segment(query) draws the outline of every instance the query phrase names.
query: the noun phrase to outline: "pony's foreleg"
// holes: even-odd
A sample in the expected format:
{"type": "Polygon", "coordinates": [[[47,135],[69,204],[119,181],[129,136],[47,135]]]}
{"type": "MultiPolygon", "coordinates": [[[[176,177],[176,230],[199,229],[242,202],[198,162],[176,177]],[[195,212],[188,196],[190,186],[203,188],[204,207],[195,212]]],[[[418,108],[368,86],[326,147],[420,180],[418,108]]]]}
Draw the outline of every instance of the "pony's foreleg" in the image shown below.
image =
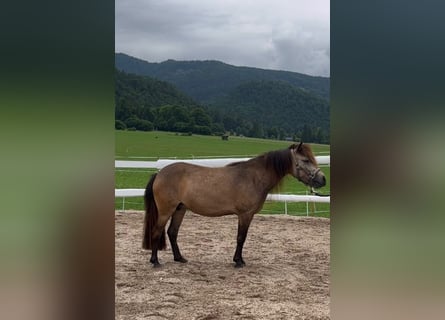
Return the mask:
{"type": "Polygon", "coordinates": [[[239,215],[238,218],[239,219],[238,228],[237,241],[237,245],[233,260],[235,263],[235,267],[237,268],[242,267],[246,264],[245,263],[242,257],[242,253],[243,247],[247,234],[249,227],[253,217],[253,214],[246,214],[242,215],[239,215]]]}
{"type": "Polygon", "coordinates": [[[176,210],[172,216],[170,224],[167,232],[171,245],[173,253],[174,259],[174,261],[183,262],[181,263],[185,263],[188,261],[184,258],[183,258],[180,252],[177,242],[177,238],[179,229],[184,217],[186,210],[186,208],[182,206],[176,210]]]}

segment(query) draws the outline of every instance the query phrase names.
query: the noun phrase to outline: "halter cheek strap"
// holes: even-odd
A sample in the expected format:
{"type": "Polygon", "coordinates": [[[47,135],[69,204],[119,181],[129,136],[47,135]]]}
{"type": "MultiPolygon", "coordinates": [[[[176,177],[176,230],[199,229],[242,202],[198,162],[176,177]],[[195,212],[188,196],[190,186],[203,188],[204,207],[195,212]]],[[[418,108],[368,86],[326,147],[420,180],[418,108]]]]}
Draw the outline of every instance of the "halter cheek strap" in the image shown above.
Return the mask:
{"type": "Polygon", "coordinates": [[[308,170],[305,168],[299,165],[299,162],[301,161],[297,161],[296,170],[297,168],[297,174],[298,176],[298,171],[302,170],[310,177],[310,181],[314,181],[313,180],[317,174],[317,173],[322,169],[318,168],[313,171],[308,170]]]}

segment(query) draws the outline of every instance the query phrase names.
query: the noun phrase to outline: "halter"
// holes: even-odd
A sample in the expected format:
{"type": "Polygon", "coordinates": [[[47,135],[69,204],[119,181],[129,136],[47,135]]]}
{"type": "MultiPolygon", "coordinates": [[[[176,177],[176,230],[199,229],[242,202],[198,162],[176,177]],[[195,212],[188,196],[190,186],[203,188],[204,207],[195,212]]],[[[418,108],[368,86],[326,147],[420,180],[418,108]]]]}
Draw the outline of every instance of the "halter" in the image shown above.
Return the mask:
{"type": "Polygon", "coordinates": [[[303,170],[310,178],[311,186],[313,181],[316,175],[320,170],[320,168],[316,168],[315,170],[311,171],[305,168],[300,166],[299,163],[302,160],[298,160],[297,163],[296,167],[297,171],[297,176],[299,170],[303,170]]]}
{"type": "Polygon", "coordinates": [[[314,179],[316,175],[321,169],[320,168],[314,169],[316,170],[311,171],[305,168],[300,166],[299,163],[302,160],[298,160],[297,163],[296,167],[297,171],[297,176],[299,170],[303,170],[310,178],[310,193],[319,196],[330,196],[330,194],[321,194],[314,190],[313,185],[312,187],[312,182],[314,179]]]}

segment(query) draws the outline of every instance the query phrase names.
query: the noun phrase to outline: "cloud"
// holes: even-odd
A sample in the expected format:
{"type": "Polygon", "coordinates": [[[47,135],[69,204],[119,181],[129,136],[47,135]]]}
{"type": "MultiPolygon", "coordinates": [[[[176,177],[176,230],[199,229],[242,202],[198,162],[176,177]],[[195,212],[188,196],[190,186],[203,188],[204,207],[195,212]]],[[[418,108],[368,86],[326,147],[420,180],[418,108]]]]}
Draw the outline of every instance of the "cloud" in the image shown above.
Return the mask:
{"type": "Polygon", "coordinates": [[[325,0],[304,1],[300,0],[290,1],[281,0],[269,1],[262,0],[252,1],[206,1],[190,0],[186,1],[172,0],[116,0],[116,51],[129,54],[151,62],[160,62],[168,59],[185,60],[220,60],[229,64],[294,71],[314,75],[329,76],[330,64],[330,42],[329,1],[325,0]]]}

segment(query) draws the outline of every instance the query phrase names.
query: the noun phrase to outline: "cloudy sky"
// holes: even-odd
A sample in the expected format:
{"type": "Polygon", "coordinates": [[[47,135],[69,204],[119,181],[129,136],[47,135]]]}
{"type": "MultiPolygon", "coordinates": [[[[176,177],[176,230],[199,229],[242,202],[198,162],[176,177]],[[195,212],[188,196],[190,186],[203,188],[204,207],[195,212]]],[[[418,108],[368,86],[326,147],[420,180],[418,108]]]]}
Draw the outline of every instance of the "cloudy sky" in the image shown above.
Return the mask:
{"type": "Polygon", "coordinates": [[[152,62],[160,62],[168,59],[183,60],[218,60],[235,65],[292,71],[319,76],[329,76],[330,70],[330,0],[324,0],[168,0],[116,0],[115,43],[115,50],[152,62]]]}

